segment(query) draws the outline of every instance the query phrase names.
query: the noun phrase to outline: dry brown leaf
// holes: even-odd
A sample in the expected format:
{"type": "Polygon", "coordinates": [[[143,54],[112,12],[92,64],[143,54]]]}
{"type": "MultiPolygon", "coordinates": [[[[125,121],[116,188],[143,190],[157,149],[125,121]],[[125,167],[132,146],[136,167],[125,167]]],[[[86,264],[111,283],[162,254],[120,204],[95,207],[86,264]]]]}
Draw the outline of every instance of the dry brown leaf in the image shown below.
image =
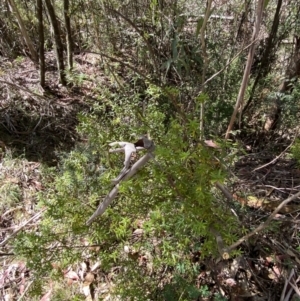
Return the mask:
{"type": "Polygon", "coordinates": [[[72,282],[77,281],[79,280],[79,277],[77,273],[73,271],[68,271],[68,272],[64,274],[64,277],[68,279],[74,281],[72,282]]]}
{"type": "Polygon", "coordinates": [[[89,272],[88,272],[84,279],[84,284],[83,284],[84,286],[89,285],[94,281],[95,277],[93,273],[89,272]]]}
{"type": "Polygon", "coordinates": [[[205,140],[204,143],[209,147],[215,148],[218,149],[221,147],[213,141],[211,140],[205,140]]]}
{"type": "Polygon", "coordinates": [[[43,185],[41,184],[42,183],[33,179],[29,179],[29,184],[35,187],[35,189],[39,191],[43,189],[43,185]]]}
{"type": "Polygon", "coordinates": [[[83,286],[82,289],[82,293],[87,297],[91,295],[90,289],[89,285],[87,286],[83,286]]]}
{"type": "Polygon", "coordinates": [[[232,287],[236,285],[237,284],[235,280],[233,278],[229,278],[225,280],[224,283],[226,286],[232,287]]]}
{"type": "Polygon", "coordinates": [[[50,284],[50,288],[48,292],[39,300],[42,301],[51,301],[51,297],[53,288],[53,284],[51,282],[50,284]]]}
{"type": "Polygon", "coordinates": [[[143,229],[139,228],[135,230],[134,231],[132,234],[133,235],[140,235],[145,231],[143,229]]]}
{"type": "Polygon", "coordinates": [[[50,299],[52,293],[52,289],[51,289],[39,300],[42,301],[51,301],[51,297],[50,299]]]}

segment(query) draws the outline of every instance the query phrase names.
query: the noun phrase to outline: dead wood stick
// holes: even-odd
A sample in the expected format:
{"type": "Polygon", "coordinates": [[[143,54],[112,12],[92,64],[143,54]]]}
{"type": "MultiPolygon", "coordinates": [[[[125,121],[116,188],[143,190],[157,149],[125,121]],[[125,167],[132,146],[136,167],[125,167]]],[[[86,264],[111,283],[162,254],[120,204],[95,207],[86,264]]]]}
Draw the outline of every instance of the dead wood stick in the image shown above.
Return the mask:
{"type": "Polygon", "coordinates": [[[89,226],[97,217],[102,215],[105,211],[109,205],[116,197],[118,193],[119,189],[119,185],[120,181],[125,181],[129,179],[141,168],[152,158],[153,154],[149,152],[149,153],[146,154],[135,163],[121,179],[117,179],[119,180],[110,192],[105,198],[103,202],[99,205],[97,209],[94,213],[89,219],[86,223],[89,226]]]}
{"type": "Polygon", "coordinates": [[[277,156],[271,161],[270,162],[263,165],[254,169],[253,172],[261,169],[275,163],[279,158],[283,156],[286,152],[293,144],[297,136],[297,132],[293,139],[291,143],[285,148],[283,152],[279,153],[281,154],[277,156]]]}
{"type": "Polygon", "coordinates": [[[251,237],[255,235],[259,232],[266,228],[274,218],[279,211],[290,202],[300,196],[300,190],[299,192],[291,196],[285,200],[279,205],[276,208],[268,218],[265,222],[261,223],[258,227],[253,230],[253,231],[239,239],[239,240],[227,248],[227,252],[229,252],[236,248],[237,247],[245,241],[251,237]]]}
{"type": "Polygon", "coordinates": [[[36,219],[39,219],[43,213],[46,209],[45,207],[44,209],[39,212],[32,217],[28,220],[25,222],[18,228],[8,237],[0,243],[0,247],[1,247],[5,246],[7,242],[11,239],[18,233],[28,224],[32,221],[36,219]]]}
{"type": "Polygon", "coordinates": [[[10,86],[23,91],[29,93],[31,95],[45,100],[49,100],[49,99],[42,95],[40,95],[31,91],[28,89],[21,86],[17,84],[2,80],[0,80],[0,83],[9,85],[10,86]]]}
{"type": "Polygon", "coordinates": [[[216,182],[215,185],[223,194],[229,201],[235,200],[234,199],[232,195],[229,191],[225,186],[218,182],[216,182]]]}

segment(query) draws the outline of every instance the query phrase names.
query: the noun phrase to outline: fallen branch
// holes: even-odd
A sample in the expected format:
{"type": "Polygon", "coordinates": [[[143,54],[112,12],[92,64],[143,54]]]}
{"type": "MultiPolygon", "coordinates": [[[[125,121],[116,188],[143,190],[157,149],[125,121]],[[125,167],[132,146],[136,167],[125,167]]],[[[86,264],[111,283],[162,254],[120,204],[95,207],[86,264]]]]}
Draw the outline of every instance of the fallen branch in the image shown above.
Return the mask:
{"type": "MultiPolygon", "coordinates": [[[[114,185],[115,185],[108,195],[105,198],[103,202],[99,205],[97,209],[94,213],[89,219],[86,223],[89,226],[97,217],[102,215],[105,211],[109,205],[116,197],[118,193],[119,189],[119,182],[129,180],[132,176],[136,174],[138,170],[144,166],[151,158],[153,158],[154,145],[151,140],[146,139],[144,136],[143,140],[144,144],[144,148],[148,150],[147,154],[146,154],[135,163],[130,169],[126,170],[123,169],[120,174],[117,178],[113,180],[114,185]]],[[[124,167],[126,167],[126,155],[125,153],[125,158],[124,167]]],[[[113,144],[110,145],[114,145],[114,142],[113,144]]]]}
{"type": "Polygon", "coordinates": [[[23,91],[28,93],[32,96],[40,98],[44,100],[50,100],[44,96],[31,91],[28,89],[21,86],[17,84],[6,81],[0,80],[0,83],[8,85],[12,87],[23,91]]]}
{"type": "Polygon", "coordinates": [[[32,221],[40,218],[44,211],[46,211],[46,208],[45,208],[39,212],[32,217],[28,220],[25,222],[18,228],[8,237],[0,243],[0,247],[1,247],[5,246],[7,242],[11,239],[18,233],[28,224],[32,221]]]}
{"type": "Polygon", "coordinates": [[[239,239],[239,240],[227,248],[226,252],[230,252],[231,251],[247,240],[251,237],[255,235],[259,232],[266,228],[275,217],[278,212],[285,206],[290,202],[300,196],[300,190],[299,192],[294,195],[293,195],[285,200],[278,206],[276,208],[264,223],[262,223],[256,228],[253,231],[239,239]]]}
{"type": "Polygon", "coordinates": [[[290,145],[287,146],[281,154],[277,156],[271,161],[261,166],[254,169],[253,172],[261,169],[268,166],[273,164],[281,157],[282,157],[293,144],[298,135],[296,134],[294,137],[294,138],[290,144],[290,145]]]}
{"type": "Polygon", "coordinates": [[[289,299],[289,298],[292,292],[292,289],[290,288],[288,287],[291,285],[289,285],[291,280],[295,275],[294,269],[291,269],[291,271],[289,277],[285,279],[285,282],[283,290],[281,294],[281,296],[280,301],[290,300],[289,299]],[[289,291],[286,294],[286,292],[288,289],[289,288],[289,291]]]}
{"type": "Polygon", "coordinates": [[[225,186],[218,182],[216,182],[215,185],[223,194],[229,201],[235,200],[234,199],[232,195],[229,191],[225,186]]]}

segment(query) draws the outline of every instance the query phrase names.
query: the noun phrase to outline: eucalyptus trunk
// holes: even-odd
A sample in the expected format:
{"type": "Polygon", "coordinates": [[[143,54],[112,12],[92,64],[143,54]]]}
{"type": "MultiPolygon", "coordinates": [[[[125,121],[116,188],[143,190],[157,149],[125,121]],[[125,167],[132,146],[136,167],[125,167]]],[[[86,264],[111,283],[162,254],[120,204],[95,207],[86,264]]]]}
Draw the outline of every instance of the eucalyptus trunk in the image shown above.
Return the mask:
{"type": "Polygon", "coordinates": [[[37,0],[36,5],[37,3],[37,16],[38,22],[39,42],[39,67],[40,75],[39,73],[40,79],[40,84],[43,88],[45,85],[45,64],[44,45],[44,34],[43,17],[42,0],[37,0]]]}
{"type": "Polygon", "coordinates": [[[68,67],[70,71],[73,67],[73,42],[72,35],[70,18],[69,5],[69,0],[64,0],[64,16],[66,32],[67,51],[67,57],[68,67]]]}
{"type": "MultiPolygon", "coordinates": [[[[208,65],[209,61],[208,60],[208,55],[206,50],[206,46],[205,35],[206,27],[211,11],[212,0],[208,0],[205,14],[202,26],[200,31],[201,47],[203,59],[203,66],[201,78],[201,85],[203,88],[201,92],[204,93],[205,89],[204,85],[206,76],[206,72],[208,65]]],[[[203,138],[204,130],[204,102],[201,102],[200,111],[200,126],[199,124],[200,132],[200,140],[204,139],[203,138]]]]}
{"type": "Polygon", "coordinates": [[[262,57],[259,61],[257,65],[259,66],[255,80],[251,89],[250,96],[248,101],[243,109],[242,114],[244,114],[251,104],[253,99],[256,88],[262,78],[266,77],[270,70],[272,64],[275,59],[274,53],[277,51],[276,46],[279,43],[278,38],[278,32],[280,20],[280,14],[282,6],[282,0],[278,0],[275,14],[273,19],[272,26],[270,33],[268,37],[266,45],[263,52],[262,57]]]}
{"type": "Polygon", "coordinates": [[[38,62],[38,56],[33,43],[29,36],[29,35],[22,19],[14,0],[8,0],[11,8],[17,19],[18,24],[23,37],[26,44],[29,50],[30,54],[32,60],[36,63],[38,62]]]}
{"type": "Polygon", "coordinates": [[[52,6],[51,0],[45,0],[45,2],[49,15],[54,34],[55,48],[57,63],[59,78],[60,83],[65,86],[66,85],[65,70],[64,62],[63,49],[63,45],[61,39],[60,31],[53,5],[52,6]]]}
{"type": "Polygon", "coordinates": [[[249,51],[242,81],[238,96],[236,102],[232,116],[225,135],[225,139],[228,139],[233,126],[236,119],[236,116],[239,110],[242,106],[246,89],[247,88],[250,75],[251,68],[255,51],[256,47],[256,43],[255,42],[258,36],[258,35],[260,28],[262,17],[263,10],[264,0],[258,0],[257,4],[256,13],[256,17],[255,24],[251,41],[253,43],[250,47],[249,51]]]}

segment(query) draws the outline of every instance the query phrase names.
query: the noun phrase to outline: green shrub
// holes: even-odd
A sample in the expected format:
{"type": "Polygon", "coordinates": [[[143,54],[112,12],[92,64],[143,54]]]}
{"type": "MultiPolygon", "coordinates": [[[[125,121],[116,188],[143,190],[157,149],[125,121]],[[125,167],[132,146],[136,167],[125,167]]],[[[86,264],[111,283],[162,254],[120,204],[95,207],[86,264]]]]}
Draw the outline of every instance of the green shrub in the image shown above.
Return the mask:
{"type": "Polygon", "coordinates": [[[47,177],[55,179],[39,198],[40,205],[48,208],[43,220],[39,226],[39,231],[19,235],[15,246],[18,253],[27,258],[29,266],[40,275],[49,273],[54,262],[58,262],[62,268],[82,260],[85,255],[92,261],[101,260],[101,270],[107,274],[114,266],[122,267],[115,279],[115,293],[129,300],[170,300],[170,293],[179,296],[184,292],[185,300],[192,300],[197,296],[203,295],[203,290],[198,290],[195,286],[199,264],[191,262],[191,252],[198,251],[201,257],[210,256],[219,256],[214,236],[210,230],[211,226],[223,236],[224,243],[229,245],[235,241],[238,231],[235,219],[225,207],[215,199],[214,182],[224,180],[225,173],[215,156],[222,157],[222,152],[215,152],[198,142],[199,132],[197,122],[191,117],[184,121],[179,117],[171,118],[167,130],[164,124],[165,116],[160,110],[155,101],[142,110],[140,104],[118,98],[119,106],[113,98],[104,105],[95,105],[93,114],[81,114],[78,130],[85,142],[80,143],[72,152],[63,156],[58,171],[49,169],[47,177]],[[155,160],[151,160],[133,179],[121,184],[119,195],[103,215],[88,228],[85,223],[111,188],[110,180],[118,174],[123,164],[123,157],[119,154],[109,154],[107,144],[113,141],[135,141],[137,136],[148,132],[156,145],[155,160]],[[133,233],[140,223],[143,230],[141,238],[134,240],[133,233]],[[100,249],[99,253],[90,251],[84,246],[83,241],[91,245],[98,245],[100,249]],[[129,248],[130,252],[125,252],[124,248],[129,248]]]}
{"type": "Polygon", "coordinates": [[[296,140],[294,144],[291,148],[291,152],[294,159],[296,159],[299,165],[300,165],[300,140],[299,138],[297,139],[296,140]]]}

